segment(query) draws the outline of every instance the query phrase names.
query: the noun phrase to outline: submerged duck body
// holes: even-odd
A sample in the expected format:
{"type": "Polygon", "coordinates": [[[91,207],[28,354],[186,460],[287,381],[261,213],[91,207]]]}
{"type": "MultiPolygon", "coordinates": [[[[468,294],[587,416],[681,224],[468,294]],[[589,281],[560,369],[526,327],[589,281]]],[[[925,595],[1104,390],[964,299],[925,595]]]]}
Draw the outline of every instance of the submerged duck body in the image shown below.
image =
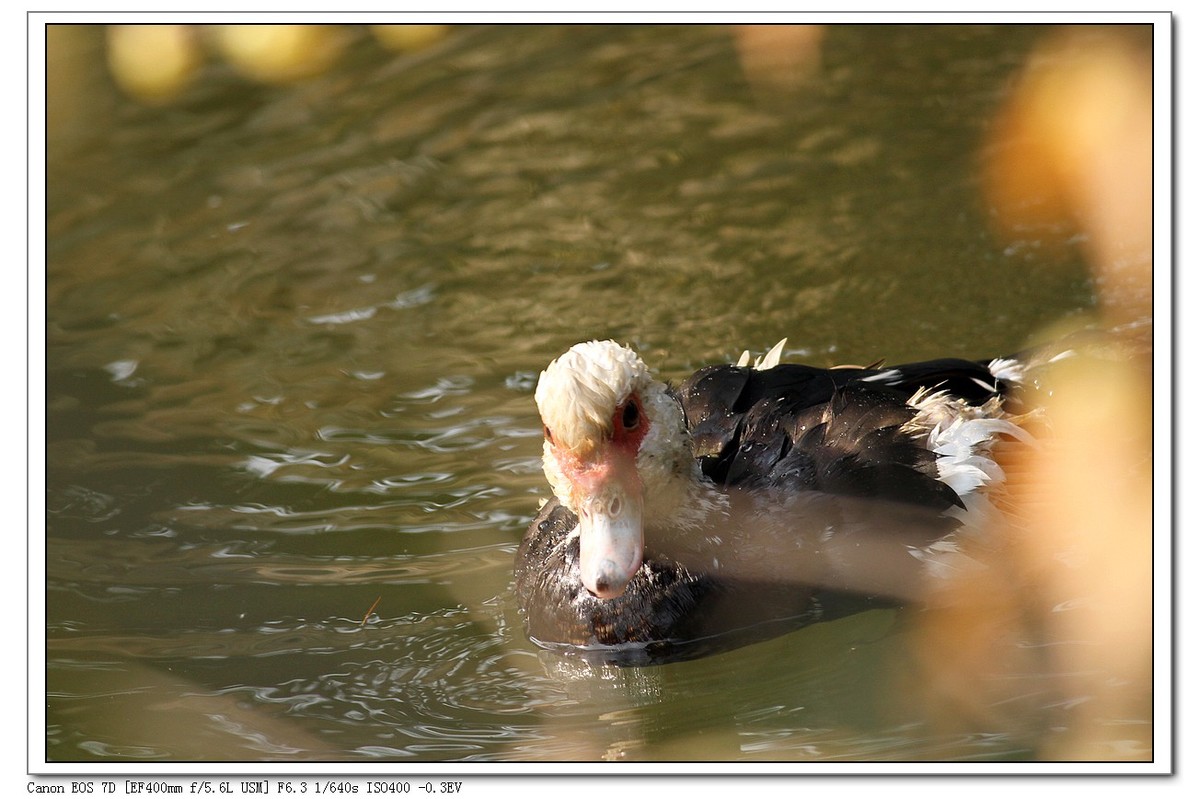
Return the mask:
{"type": "Polygon", "coordinates": [[[944,359],[892,367],[826,369],[779,362],[783,342],[758,362],[705,367],[674,389],[655,379],[635,352],[610,340],[577,344],[542,372],[535,396],[544,426],[543,466],[554,493],[530,526],[516,554],[515,588],[531,637],[543,646],[640,653],[652,660],[689,656],[904,599],[921,576],[922,561],[960,522],[970,497],[1003,477],[990,452],[997,438],[1028,438],[1005,408],[1006,396],[1022,374],[1017,361],[944,359]]]}

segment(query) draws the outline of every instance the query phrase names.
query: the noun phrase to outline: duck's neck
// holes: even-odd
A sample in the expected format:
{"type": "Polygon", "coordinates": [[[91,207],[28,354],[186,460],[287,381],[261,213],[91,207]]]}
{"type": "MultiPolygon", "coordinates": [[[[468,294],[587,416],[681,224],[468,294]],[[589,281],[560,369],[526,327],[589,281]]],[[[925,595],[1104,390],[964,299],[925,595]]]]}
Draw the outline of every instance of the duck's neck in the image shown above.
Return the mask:
{"type": "Polygon", "coordinates": [[[638,471],[644,486],[644,522],[647,533],[694,529],[712,521],[715,515],[724,513],[728,506],[727,496],[703,475],[693,453],[691,437],[687,429],[682,408],[677,399],[668,392],[664,384],[653,382],[643,393],[643,403],[652,424],[638,454],[638,471]]]}

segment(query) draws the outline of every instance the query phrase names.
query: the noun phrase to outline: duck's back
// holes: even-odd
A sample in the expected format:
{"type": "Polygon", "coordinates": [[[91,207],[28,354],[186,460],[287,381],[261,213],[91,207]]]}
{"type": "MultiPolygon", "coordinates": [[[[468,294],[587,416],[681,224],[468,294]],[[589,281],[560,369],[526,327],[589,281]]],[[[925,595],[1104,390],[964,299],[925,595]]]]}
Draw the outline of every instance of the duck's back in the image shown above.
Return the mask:
{"type": "Polygon", "coordinates": [[[871,497],[942,508],[962,503],[957,493],[938,477],[937,455],[911,424],[919,411],[910,401],[917,392],[937,391],[977,406],[1003,394],[1005,387],[985,364],[952,358],[879,369],[847,368],[823,369],[789,363],[762,370],[743,366],[713,366],[700,370],[680,386],[678,393],[703,473],[720,486],[749,488],[774,487],[789,490],[814,490],[835,494],[871,497]]]}

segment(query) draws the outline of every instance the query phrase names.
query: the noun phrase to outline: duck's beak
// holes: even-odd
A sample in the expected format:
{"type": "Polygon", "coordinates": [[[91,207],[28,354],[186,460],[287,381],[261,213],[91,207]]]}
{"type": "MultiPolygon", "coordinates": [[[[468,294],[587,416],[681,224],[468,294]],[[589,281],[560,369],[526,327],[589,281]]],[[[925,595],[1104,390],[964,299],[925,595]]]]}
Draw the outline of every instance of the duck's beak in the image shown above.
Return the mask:
{"type": "Polygon", "coordinates": [[[612,599],[622,595],[627,585],[642,564],[643,550],[643,524],[642,487],[638,477],[634,453],[609,445],[603,448],[589,467],[577,473],[574,484],[579,512],[580,564],[581,581],[591,593],[602,599],[612,599]]]}

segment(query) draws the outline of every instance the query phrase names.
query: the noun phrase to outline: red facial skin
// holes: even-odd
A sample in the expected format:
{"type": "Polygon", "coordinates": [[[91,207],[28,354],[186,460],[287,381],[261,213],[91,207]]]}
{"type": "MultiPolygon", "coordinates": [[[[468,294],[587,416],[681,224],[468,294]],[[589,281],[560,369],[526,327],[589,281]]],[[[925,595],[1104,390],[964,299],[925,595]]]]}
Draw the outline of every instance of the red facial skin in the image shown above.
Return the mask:
{"type": "Polygon", "coordinates": [[[581,578],[590,592],[603,599],[619,598],[629,580],[642,564],[642,483],[637,471],[636,458],[649,426],[639,397],[634,393],[614,411],[611,435],[582,451],[572,452],[558,449],[551,430],[546,430],[547,439],[552,445],[561,470],[570,483],[568,501],[580,517],[581,578]]]}

